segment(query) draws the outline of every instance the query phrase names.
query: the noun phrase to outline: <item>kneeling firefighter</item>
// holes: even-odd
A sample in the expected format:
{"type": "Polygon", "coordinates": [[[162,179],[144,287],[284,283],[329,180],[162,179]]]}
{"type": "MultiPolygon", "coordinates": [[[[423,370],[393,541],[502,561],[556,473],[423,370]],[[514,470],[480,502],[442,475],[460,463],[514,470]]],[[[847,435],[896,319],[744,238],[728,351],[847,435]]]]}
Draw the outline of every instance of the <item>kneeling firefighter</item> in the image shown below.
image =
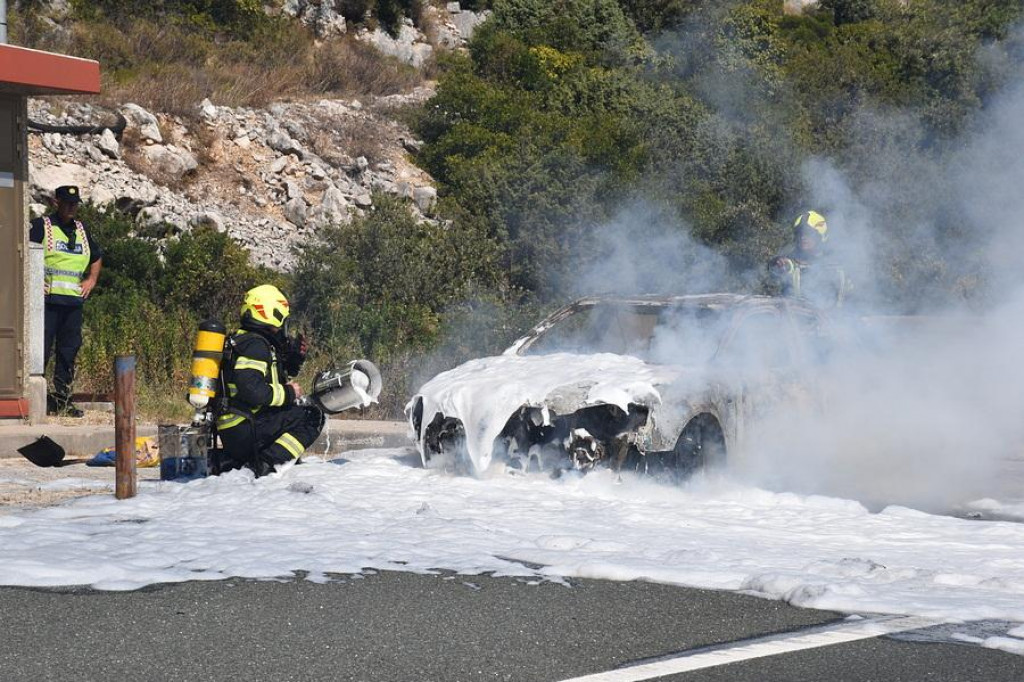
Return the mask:
{"type": "Polygon", "coordinates": [[[249,466],[258,477],[272,472],[277,465],[298,459],[320,434],[325,422],[324,411],[303,399],[301,387],[290,379],[298,373],[305,359],[308,346],[300,334],[294,338],[288,335],[289,302],[274,285],[260,285],[248,291],[241,309],[241,329],[230,337],[225,345],[224,363],[221,369],[221,386],[227,390],[215,424],[223,448],[216,469],[220,472],[249,466]]]}

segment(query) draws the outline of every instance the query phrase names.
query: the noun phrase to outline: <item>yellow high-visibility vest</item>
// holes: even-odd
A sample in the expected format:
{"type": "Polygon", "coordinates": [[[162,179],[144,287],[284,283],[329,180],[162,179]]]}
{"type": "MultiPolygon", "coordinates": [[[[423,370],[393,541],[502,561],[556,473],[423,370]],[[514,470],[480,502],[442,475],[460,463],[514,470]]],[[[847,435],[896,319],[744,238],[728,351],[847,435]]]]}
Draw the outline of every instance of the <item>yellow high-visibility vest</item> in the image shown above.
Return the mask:
{"type": "Polygon", "coordinates": [[[70,246],[70,241],[64,230],[54,225],[48,216],[43,218],[44,228],[44,294],[49,295],[57,295],[81,298],[83,294],[81,283],[84,275],[89,268],[91,253],[83,224],[79,220],[74,220],[75,232],[74,248],[70,246]]]}

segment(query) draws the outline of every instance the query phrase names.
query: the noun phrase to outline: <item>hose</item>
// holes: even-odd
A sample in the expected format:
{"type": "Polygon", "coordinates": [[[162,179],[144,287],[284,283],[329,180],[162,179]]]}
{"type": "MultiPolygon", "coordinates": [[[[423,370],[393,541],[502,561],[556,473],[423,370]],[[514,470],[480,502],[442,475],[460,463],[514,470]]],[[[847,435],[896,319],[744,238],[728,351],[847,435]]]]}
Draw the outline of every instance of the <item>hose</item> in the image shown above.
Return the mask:
{"type": "Polygon", "coordinates": [[[117,113],[117,122],[113,125],[53,125],[37,122],[29,119],[27,125],[30,132],[45,133],[56,133],[77,135],[96,134],[101,134],[104,130],[109,129],[114,134],[116,139],[120,141],[123,133],[127,126],[127,120],[122,114],[117,113]]]}

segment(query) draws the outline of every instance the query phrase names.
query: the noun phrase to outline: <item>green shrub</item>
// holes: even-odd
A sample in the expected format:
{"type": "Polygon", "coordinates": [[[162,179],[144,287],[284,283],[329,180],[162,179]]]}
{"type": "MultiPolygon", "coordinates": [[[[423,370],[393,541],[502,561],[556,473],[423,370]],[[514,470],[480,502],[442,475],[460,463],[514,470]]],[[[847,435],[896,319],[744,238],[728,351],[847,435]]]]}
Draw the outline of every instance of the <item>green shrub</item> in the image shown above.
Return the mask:
{"type": "Polygon", "coordinates": [[[698,4],[698,0],[620,0],[619,5],[642,33],[658,32],[675,28],[686,19],[698,4]]]}
{"type": "Polygon", "coordinates": [[[385,195],[376,195],[371,212],[346,224],[322,230],[317,238],[300,246],[293,276],[292,307],[298,319],[311,333],[318,363],[337,366],[356,357],[367,357],[380,364],[385,373],[387,395],[381,400],[389,415],[399,411],[407,394],[406,376],[398,370],[415,354],[421,354],[434,346],[440,337],[443,311],[463,300],[470,288],[493,281],[493,247],[471,218],[444,225],[415,221],[405,201],[385,195]]]}
{"type": "Polygon", "coordinates": [[[615,0],[495,0],[491,22],[494,30],[508,34],[530,45],[547,45],[564,52],[580,52],[587,56],[588,62],[596,64],[624,64],[645,52],[639,33],[615,0]]]}
{"type": "Polygon", "coordinates": [[[831,13],[835,24],[840,25],[865,21],[874,18],[878,11],[876,0],[821,0],[819,4],[821,9],[831,13]]]}
{"type": "Polygon", "coordinates": [[[227,322],[235,318],[247,290],[261,283],[280,283],[281,276],[265,269],[252,266],[249,261],[249,254],[229,236],[208,228],[198,228],[168,241],[164,251],[165,269],[156,287],[157,298],[166,305],[180,307],[194,312],[201,317],[219,317],[227,322]]]}

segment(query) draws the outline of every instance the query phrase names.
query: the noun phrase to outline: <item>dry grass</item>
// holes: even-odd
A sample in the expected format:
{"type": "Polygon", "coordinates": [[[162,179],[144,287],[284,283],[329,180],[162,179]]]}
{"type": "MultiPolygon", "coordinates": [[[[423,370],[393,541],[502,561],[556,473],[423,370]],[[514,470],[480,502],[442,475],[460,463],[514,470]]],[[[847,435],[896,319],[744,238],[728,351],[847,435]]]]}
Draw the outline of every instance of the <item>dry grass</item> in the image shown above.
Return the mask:
{"type": "Polygon", "coordinates": [[[385,140],[382,135],[379,122],[367,117],[347,119],[341,127],[335,119],[319,119],[317,128],[311,129],[310,136],[310,145],[315,153],[329,162],[340,164],[341,160],[340,150],[344,150],[345,155],[354,158],[364,156],[371,164],[384,160],[385,140]]]}
{"type": "Polygon", "coordinates": [[[104,96],[112,102],[132,101],[152,110],[174,114],[187,119],[196,117],[199,103],[206,97],[222,106],[245,107],[263,107],[275,100],[298,96],[304,93],[302,83],[306,69],[305,65],[290,63],[277,66],[267,63],[254,62],[250,63],[216,63],[201,67],[184,64],[149,65],[138,74],[127,77],[116,73],[105,83],[104,96]]]}
{"type": "Polygon", "coordinates": [[[274,31],[254,36],[249,41],[218,41],[184,26],[168,26],[141,19],[121,26],[97,21],[79,21],[66,33],[31,30],[27,21],[16,26],[22,44],[99,60],[104,76],[104,96],[113,101],[134,101],[146,107],[185,116],[194,115],[194,106],[206,96],[222,105],[260,107],[276,99],[327,94],[346,96],[386,95],[401,92],[420,83],[423,77],[415,70],[347,36],[317,46],[305,28],[290,22],[281,22],[274,31]]]}
{"type": "Polygon", "coordinates": [[[217,42],[197,32],[180,31],[142,19],[123,26],[81,20],[69,33],[36,36],[36,47],[64,52],[100,61],[103,75],[103,103],[135,102],[149,109],[192,119],[197,116],[197,106],[205,97],[224,106],[261,108],[276,100],[319,96],[362,97],[397,94],[421,84],[426,74],[382,54],[349,36],[316,45],[306,30],[296,24],[282,23],[275,31],[244,41],[217,42]]]}
{"type": "Polygon", "coordinates": [[[137,414],[144,421],[156,423],[186,423],[192,418],[193,410],[186,398],[186,387],[182,385],[173,387],[143,386],[138,389],[136,407],[137,414]]]}
{"type": "Polygon", "coordinates": [[[383,55],[370,46],[361,43],[350,37],[324,44],[314,50],[312,64],[305,80],[305,86],[310,93],[349,96],[384,95],[396,94],[410,89],[423,82],[423,76],[415,69],[383,55]]]}

